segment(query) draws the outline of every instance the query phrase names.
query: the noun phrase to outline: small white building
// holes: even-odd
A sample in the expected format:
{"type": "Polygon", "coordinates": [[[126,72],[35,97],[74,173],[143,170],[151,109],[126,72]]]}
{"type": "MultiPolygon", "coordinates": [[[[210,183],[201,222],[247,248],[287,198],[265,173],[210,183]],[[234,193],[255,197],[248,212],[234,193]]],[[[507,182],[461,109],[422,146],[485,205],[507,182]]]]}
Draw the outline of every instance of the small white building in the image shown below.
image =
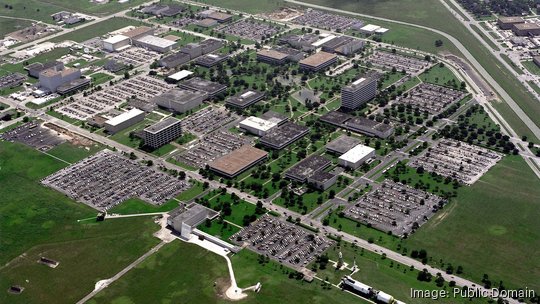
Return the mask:
{"type": "Polygon", "coordinates": [[[167,75],[167,80],[171,80],[172,81],[177,82],[192,75],[193,73],[193,72],[186,70],[182,70],[180,71],[175,73],[168,76],[167,75]]]}
{"type": "Polygon", "coordinates": [[[116,35],[103,40],[103,49],[110,52],[115,52],[123,49],[129,46],[130,44],[130,38],[126,36],[122,35],[116,35]]]}
{"type": "Polygon", "coordinates": [[[360,29],[359,31],[365,34],[373,34],[382,27],[373,24],[369,24],[361,28],[360,29]]]}
{"type": "Polygon", "coordinates": [[[338,159],[340,165],[346,167],[353,169],[356,169],[366,161],[371,158],[375,156],[375,149],[365,145],[359,144],[342,155],[338,159]]]}
{"type": "Polygon", "coordinates": [[[241,128],[251,133],[259,136],[263,136],[269,131],[278,125],[276,124],[278,123],[268,121],[257,117],[251,116],[240,122],[240,128],[241,128]]]}
{"type": "Polygon", "coordinates": [[[118,132],[143,120],[144,118],[144,111],[134,108],[126,112],[121,114],[109,120],[105,121],[104,126],[108,133],[113,133],[113,134],[118,132]]]}

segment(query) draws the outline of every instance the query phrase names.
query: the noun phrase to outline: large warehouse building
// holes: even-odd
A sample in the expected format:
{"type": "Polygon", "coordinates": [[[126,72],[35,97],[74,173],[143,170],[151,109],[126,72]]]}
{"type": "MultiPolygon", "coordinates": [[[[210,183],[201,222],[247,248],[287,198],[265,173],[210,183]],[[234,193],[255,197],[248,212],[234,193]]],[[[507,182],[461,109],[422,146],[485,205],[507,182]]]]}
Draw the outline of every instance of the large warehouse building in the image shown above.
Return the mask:
{"type": "Polygon", "coordinates": [[[351,110],[358,109],[359,107],[375,97],[377,93],[377,78],[372,76],[366,76],[368,77],[363,77],[353,82],[349,85],[342,88],[341,91],[341,107],[351,110]]]}
{"type": "Polygon", "coordinates": [[[498,18],[497,23],[501,29],[506,30],[507,30],[511,29],[513,25],[523,23],[526,21],[521,17],[499,17],[499,20],[498,18]]]}
{"type": "Polygon", "coordinates": [[[144,117],[144,111],[134,108],[126,112],[121,114],[109,120],[105,121],[104,126],[107,132],[114,134],[122,130],[139,122],[143,121],[144,117]]]}
{"type": "Polygon", "coordinates": [[[106,51],[113,52],[119,51],[129,46],[130,44],[130,38],[126,36],[122,35],[116,35],[111,37],[104,40],[103,41],[103,47],[106,51]]]}
{"type": "Polygon", "coordinates": [[[70,68],[59,68],[55,67],[42,71],[39,75],[39,86],[48,90],[51,92],[56,92],[58,87],[69,83],[81,77],[81,73],[80,69],[70,68]]]}
{"type": "Polygon", "coordinates": [[[370,147],[359,144],[350,150],[339,157],[338,161],[341,166],[353,169],[356,169],[369,159],[375,156],[375,149],[370,147]]]}
{"type": "Polygon", "coordinates": [[[194,90],[204,92],[208,94],[209,98],[212,98],[224,92],[228,87],[219,83],[210,81],[199,77],[196,77],[183,81],[178,85],[184,89],[194,90]]]}
{"type": "Polygon", "coordinates": [[[177,42],[162,38],[150,35],[148,35],[134,40],[133,44],[137,46],[145,48],[161,53],[167,53],[173,49],[177,46],[177,42]]]}
{"type": "Polygon", "coordinates": [[[177,119],[172,117],[165,118],[166,119],[148,127],[143,130],[144,134],[145,145],[154,149],[156,149],[171,142],[172,141],[181,136],[181,121],[177,119]]]}
{"type": "Polygon", "coordinates": [[[188,111],[202,104],[203,101],[208,98],[208,94],[202,92],[189,90],[179,89],[175,88],[160,95],[153,98],[151,102],[155,102],[159,106],[170,110],[179,113],[183,113],[188,111]]]}
{"type": "Polygon", "coordinates": [[[226,177],[232,178],[238,175],[266,159],[268,153],[262,150],[252,147],[248,145],[244,145],[238,149],[209,163],[209,168],[213,171],[226,177]]]}

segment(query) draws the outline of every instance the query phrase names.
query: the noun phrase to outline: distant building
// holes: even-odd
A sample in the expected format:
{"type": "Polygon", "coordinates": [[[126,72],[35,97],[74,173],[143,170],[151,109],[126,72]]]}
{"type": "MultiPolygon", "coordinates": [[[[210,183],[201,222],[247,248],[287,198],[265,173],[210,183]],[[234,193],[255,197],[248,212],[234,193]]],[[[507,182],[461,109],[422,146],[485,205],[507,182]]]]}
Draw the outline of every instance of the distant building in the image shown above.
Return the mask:
{"type": "Polygon", "coordinates": [[[195,63],[204,67],[209,68],[217,65],[225,61],[230,56],[223,54],[207,54],[197,58],[195,61],[195,63]]]}
{"type": "Polygon", "coordinates": [[[358,138],[350,136],[345,135],[341,135],[341,136],[334,140],[328,143],[325,147],[328,152],[338,155],[341,155],[345,153],[353,148],[359,144],[361,140],[358,138]]]}
{"type": "Polygon", "coordinates": [[[166,119],[148,127],[143,130],[145,145],[155,149],[167,144],[181,136],[181,121],[177,119],[172,117],[165,118],[166,119]]]}
{"type": "Polygon", "coordinates": [[[513,25],[523,23],[525,23],[525,20],[521,17],[499,17],[499,19],[497,21],[498,26],[502,29],[505,30],[509,30],[511,29],[513,25]]]}
{"type": "Polygon", "coordinates": [[[154,29],[146,26],[140,26],[122,33],[121,34],[130,38],[132,45],[135,40],[136,40],[145,36],[154,34],[154,29]]]}
{"type": "Polygon", "coordinates": [[[393,126],[389,124],[383,122],[379,122],[363,117],[358,117],[348,114],[336,111],[332,111],[326,114],[325,114],[319,118],[322,121],[336,126],[342,128],[355,132],[361,133],[369,136],[373,136],[382,138],[386,138],[392,135],[394,130],[393,126]]]}
{"type": "Polygon", "coordinates": [[[107,51],[111,52],[115,52],[123,49],[129,46],[130,44],[130,38],[126,36],[122,35],[116,35],[111,37],[104,40],[103,41],[103,48],[107,51]]]}
{"type": "Polygon", "coordinates": [[[302,160],[293,166],[285,172],[285,177],[292,180],[302,183],[307,182],[308,178],[315,174],[317,174],[332,165],[332,161],[325,157],[318,155],[312,155],[302,160]]]}
{"type": "Polygon", "coordinates": [[[287,44],[292,47],[301,50],[308,51],[316,49],[312,44],[319,40],[318,35],[310,33],[299,35],[287,35],[279,38],[278,42],[281,44],[287,44]]]}
{"type": "Polygon", "coordinates": [[[191,59],[190,55],[185,53],[179,52],[178,51],[177,53],[167,56],[159,60],[159,65],[163,67],[171,69],[186,63],[190,61],[191,59]]]}
{"type": "Polygon", "coordinates": [[[514,24],[512,27],[512,31],[518,36],[535,36],[540,35],[540,25],[532,22],[530,23],[522,23],[514,24]]]}
{"type": "Polygon", "coordinates": [[[196,25],[201,27],[208,28],[215,26],[218,24],[217,20],[209,18],[205,18],[195,23],[196,25]]]}
{"type": "Polygon", "coordinates": [[[70,83],[70,82],[80,78],[82,74],[79,69],[69,68],[64,68],[60,69],[55,67],[56,68],[50,68],[39,73],[39,86],[52,92],[56,92],[58,87],[70,83]]]}
{"type": "Polygon", "coordinates": [[[179,89],[175,88],[160,95],[153,98],[151,101],[156,103],[159,106],[170,110],[174,112],[180,113],[184,113],[202,104],[202,102],[209,96],[203,92],[189,90],[179,89]]]}
{"type": "Polygon", "coordinates": [[[218,95],[226,91],[227,86],[219,83],[210,81],[197,77],[183,81],[178,85],[182,88],[190,90],[194,90],[204,92],[208,94],[209,98],[213,98],[218,95]]]}
{"type": "Polygon", "coordinates": [[[176,83],[179,81],[187,78],[193,74],[193,72],[186,70],[182,70],[175,73],[168,75],[165,80],[170,83],[176,83]]]}
{"type": "Polygon", "coordinates": [[[202,55],[202,47],[197,43],[188,43],[188,44],[181,48],[180,47],[180,52],[184,53],[189,54],[191,59],[193,59],[197,57],[202,55]]]}
{"type": "Polygon", "coordinates": [[[324,69],[337,62],[337,55],[321,51],[304,59],[299,62],[301,69],[314,71],[316,72],[324,69]]]}
{"type": "Polygon", "coordinates": [[[265,146],[278,150],[282,149],[286,147],[309,133],[309,128],[304,126],[298,125],[292,122],[287,122],[282,125],[276,128],[274,128],[267,133],[260,139],[260,143],[265,146]]]}
{"type": "Polygon", "coordinates": [[[161,53],[165,53],[171,51],[177,46],[177,42],[162,38],[150,35],[148,35],[137,39],[132,42],[134,45],[152,50],[161,53]]]}
{"type": "Polygon", "coordinates": [[[107,131],[108,132],[113,134],[118,132],[135,124],[144,120],[144,114],[146,113],[136,108],[134,108],[117,116],[104,122],[104,126],[107,131]]]}
{"type": "Polygon", "coordinates": [[[314,174],[307,179],[307,183],[311,186],[322,191],[326,190],[332,186],[337,182],[338,175],[328,172],[322,171],[320,171],[315,174],[314,174]]]}
{"type": "Polygon", "coordinates": [[[364,44],[362,40],[350,37],[344,36],[339,36],[341,37],[336,37],[326,42],[321,45],[323,51],[327,52],[336,53],[344,55],[350,55],[355,53],[363,48],[364,44]]]}
{"type": "Polygon", "coordinates": [[[370,147],[359,144],[342,155],[338,159],[338,161],[341,166],[353,169],[357,169],[361,165],[370,158],[375,157],[375,149],[370,147]]]}
{"type": "Polygon", "coordinates": [[[238,175],[259,163],[266,159],[268,153],[262,150],[246,145],[245,145],[209,163],[209,168],[213,171],[228,178],[232,178],[238,175]]]}
{"type": "Polygon", "coordinates": [[[285,63],[289,61],[297,62],[304,58],[304,53],[295,49],[284,47],[276,47],[278,48],[266,49],[260,50],[257,54],[257,60],[263,62],[271,64],[280,65],[285,63]]]}
{"type": "Polygon", "coordinates": [[[82,77],[84,78],[78,78],[71,81],[63,84],[57,87],[56,92],[57,93],[61,95],[72,93],[85,88],[89,86],[91,82],[91,78],[82,77]]]}
{"type": "Polygon", "coordinates": [[[178,5],[168,5],[152,4],[141,9],[140,12],[146,14],[150,14],[155,16],[172,17],[177,15],[183,11],[185,7],[178,5]]]}
{"type": "Polygon", "coordinates": [[[268,121],[257,117],[251,116],[241,121],[239,125],[241,127],[240,128],[258,136],[264,136],[267,132],[276,127],[277,127],[277,123],[268,121]]]}
{"type": "Polygon", "coordinates": [[[264,98],[265,94],[262,92],[257,91],[253,90],[246,90],[234,96],[232,96],[226,99],[226,104],[233,107],[244,109],[256,103],[264,98]]]}
{"type": "Polygon", "coordinates": [[[262,114],[261,117],[263,119],[271,122],[275,122],[279,127],[288,121],[288,117],[286,115],[273,111],[270,110],[262,114]]]}
{"type": "Polygon", "coordinates": [[[60,70],[64,68],[64,64],[62,62],[58,61],[47,61],[49,62],[41,63],[37,62],[26,66],[24,68],[28,73],[29,76],[35,78],[39,78],[39,74],[43,71],[48,69],[53,68],[60,70]]]}
{"type": "Polygon", "coordinates": [[[540,66],[540,56],[537,56],[533,57],[533,61],[539,68],[540,66]]]}
{"type": "Polygon", "coordinates": [[[377,93],[377,83],[378,79],[374,75],[370,75],[356,80],[349,85],[345,86],[341,89],[341,107],[352,110],[357,109],[364,104],[375,97],[377,93]]]}
{"type": "Polygon", "coordinates": [[[223,41],[215,39],[207,39],[200,42],[199,43],[200,47],[201,45],[202,52],[203,54],[207,54],[211,52],[213,52],[219,49],[224,45],[223,41]]]}

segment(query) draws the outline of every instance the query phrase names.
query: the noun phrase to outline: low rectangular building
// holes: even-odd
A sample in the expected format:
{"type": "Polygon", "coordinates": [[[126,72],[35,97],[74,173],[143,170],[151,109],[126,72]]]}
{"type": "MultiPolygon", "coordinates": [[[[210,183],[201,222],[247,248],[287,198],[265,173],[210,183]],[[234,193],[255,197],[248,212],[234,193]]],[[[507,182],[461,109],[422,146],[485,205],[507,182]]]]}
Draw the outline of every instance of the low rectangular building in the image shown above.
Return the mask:
{"type": "Polygon", "coordinates": [[[193,72],[186,70],[181,70],[181,71],[174,73],[168,76],[167,75],[166,81],[171,83],[175,83],[192,75],[193,73],[193,72]]]}
{"type": "Polygon", "coordinates": [[[387,138],[393,134],[394,129],[391,124],[386,124],[383,122],[379,122],[363,117],[358,117],[348,114],[341,112],[335,111],[331,111],[318,118],[322,121],[333,125],[342,128],[367,135],[372,136],[383,138],[387,138]]]}
{"type": "Polygon", "coordinates": [[[207,54],[215,51],[219,49],[224,46],[224,42],[220,40],[214,39],[207,39],[198,43],[201,46],[203,55],[204,54],[207,54]]]}
{"type": "Polygon", "coordinates": [[[321,51],[310,56],[304,59],[299,62],[301,69],[313,71],[317,72],[324,69],[337,62],[337,55],[321,51]]]}
{"type": "Polygon", "coordinates": [[[512,31],[518,36],[535,36],[540,35],[540,25],[532,22],[530,23],[522,23],[514,24],[512,27],[512,31]]]}
{"type": "Polygon", "coordinates": [[[190,55],[185,53],[179,52],[175,53],[168,56],[167,56],[159,60],[159,65],[166,68],[171,69],[186,63],[190,61],[191,59],[190,55]]]}
{"type": "Polygon", "coordinates": [[[161,53],[166,53],[173,50],[177,46],[177,42],[162,38],[150,35],[148,35],[134,40],[133,44],[137,46],[145,48],[161,53]]]}
{"type": "Polygon", "coordinates": [[[202,55],[202,47],[197,43],[189,43],[180,49],[180,52],[187,54],[189,54],[190,58],[193,59],[194,59],[202,55]]]}
{"type": "Polygon", "coordinates": [[[263,136],[269,131],[277,126],[277,124],[257,117],[251,116],[240,122],[239,127],[249,132],[258,136],[263,136]]]}
{"type": "Polygon", "coordinates": [[[225,54],[206,54],[196,59],[195,62],[197,64],[207,68],[210,68],[219,64],[225,61],[229,56],[225,54]]]}
{"type": "Polygon", "coordinates": [[[334,154],[341,155],[345,153],[353,148],[359,144],[360,144],[360,139],[353,137],[345,135],[341,135],[341,136],[330,142],[325,146],[327,151],[334,154]]]}
{"type": "Polygon", "coordinates": [[[226,104],[233,107],[244,109],[256,103],[264,98],[265,94],[265,93],[253,90],[246,90],[234,96],[232,96],[226,99],[226,104]]]}
{"type": "Polygon", "coordinates": [[[370,158],[375,157],[375,149],[365,145],[359,144],[345,153],[339,157],[338,161],[341,166],[353,169],[357,169],[361,165],[370,158]]]}
{"type": "Polygon", "coordinates": [[[181,136],[181,121],[173,117],[169,117],[148,127],[143,130],[145,145],[151,148],[156,149],[162,146],[167,144],[181,136]]]}
{"type": "Polygon", "coordinates": [[[71,81],[63,84],[57,87],[56,92],[57,93],[61,95],[64,95],[72,93],[78,91],[87,87],[91,84],[91,79],[89,78],[84,77],[82,78],[78,78],[71,81]]]}
{"type": "Polygon", "coordinates": [[[238,175],[259,163],[263,161],[267,158],[267,152],[247,145],[245,145],[235,150],[226,155],[219,158],[209,163],[209,168],[213,171],[228,178],[232,178],[238,175]]]}
{"type": "Polygon", "coordinates": [[[271,64],[280,65],[285,63],[288,57],[288,54],[283,53],[273,49],[265,49],[258,51],[256,56],[257,60],[263,62],[271,64]]]}
{"type": "Polygon", "coordinates": [[[154,33],[154,29],[146,26],[139,26],[141,27],[136,27],[132,29],[122,33],[121,34],[130,38],[132,44],[135,40],[148,35],[153,35],[154,33]]]}
{"type": "Polygon", "coordinates": [[[332,186],[337,182],[338,176],[329,172],[321,171],[320,171],[313,175],[309,177],[308,176],[307,183],[312,187],[318,189],[322,191],[326,190],[332,186]]]}
{"type": "Polygon", "coordinates": [[[208,94],[202,92],[175,88],[151,99],[151,101],[155,103],[159,106],[167,109],[174,112],[179,113],[184,113],[202,104],[202,102],[208,98],[208,94]]]}
{"type": "Polygon", "coordinates": [[[115,52],[125,48],[130,45],[130,38],[126,36],[122,35],[116,35],[103,40],[103,48],[107,51],[111,52],[115,52]]]}
{"type": "Polygon", "coordinates": [[[26,66],[24,68],[28,73],[29,76],[35,78],[39,78],[39,74],[43,71],[52,68],[60,70],[64,68],[64,64],[60,61],[47,61],[49,62],[41,63],[37,62],[26,66]]]}
{"type": "Polygon", "coordinates": [[[322,156],[317,155],[313,155],[304,159],[293,166],[285,172],[285,177],[292,180],[302,183],[307,182],[308,178],[314,175],[319,173],[330,166],[333,162],[331,160],[322,156]]]}
{"type": "Polygon", "coordinates": [[[271,110],[266,112],[261,115],[261,118],[268,121],[276,123],[279,127],[280,126],[288,121],[288,117],[285,115],[271,110]]]}
{"type": "Polygon", "coordinates": [[[199,77],[196,77],[183,81],[179,84],[180,88],[199,91],[204,92],[208,94],[209,98],[213,98],[218,95],[226,91],[227,86],[216,82],[209,81],[199,77]]]}
{"type": "Polygon", "coordinates": [[[182,205],[182,206],[169,212],[169,216],[167,219],[167,225],[173,228],[183,239],[188,240],[190,237],[193,230],[200,224],[207,219],[211,220],[219,215],[219,213],[211,209],[205,207],[196,203],[192,203],[187,206],[182,205]]]}
{"type": "Polygon", "coordinates": [[[284,148],[301,138],[309,133],[309,128],[304,126],[298,125],[292,122],[288,122],[280,126],[272,129],[260,139],[260,143],[270,148],[279,150],[284,148]]]}
{"type": "Polygon", "coordinates": [[[117,116],[104,122],[104,126],[107,131],[112,134],[116,133],[135,124],[140,122],[144,120],[145,112],[135,108],[132,109],[117,116]]]}
{"type": "Polygon", "coordinates": [[[511,29],[514,24],[518,24],[523,23],[526,21],[521,17],[499,17],[499,19],[497,21],[498,26],[502,29],[504,30],[508,30],[511,29]]]}

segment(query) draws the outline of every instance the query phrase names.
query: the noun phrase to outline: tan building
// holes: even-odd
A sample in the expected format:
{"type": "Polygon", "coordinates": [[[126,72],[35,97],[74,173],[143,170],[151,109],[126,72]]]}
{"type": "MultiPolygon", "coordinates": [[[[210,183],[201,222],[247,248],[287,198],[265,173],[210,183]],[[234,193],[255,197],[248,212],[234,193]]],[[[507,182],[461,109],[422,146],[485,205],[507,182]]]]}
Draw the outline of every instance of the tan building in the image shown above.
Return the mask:
{"type": "Polygon", "coordinates": [[[213,171],[226,177],[233,178],[267,158],[267,152],[247,145],[244,145],[238,149],[209,163],[209,168],[213,171]]]}
{"type": "Polygon", "coordinates": [[[331,65],[337,62],[337,55],[321,51],[304,59],[299,62],[301,69],[315,71],[319,71],[326,68],[331,65]]]}

